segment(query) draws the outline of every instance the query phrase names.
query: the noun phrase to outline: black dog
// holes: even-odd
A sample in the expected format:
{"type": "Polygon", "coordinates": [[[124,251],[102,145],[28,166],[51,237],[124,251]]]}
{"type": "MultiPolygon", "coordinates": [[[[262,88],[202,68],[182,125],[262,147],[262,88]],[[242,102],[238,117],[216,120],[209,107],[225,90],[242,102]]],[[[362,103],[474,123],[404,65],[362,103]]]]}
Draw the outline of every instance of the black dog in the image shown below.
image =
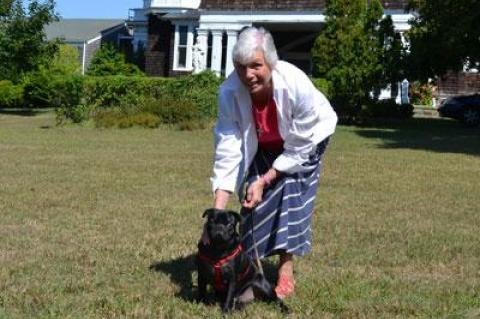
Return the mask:
{"type": "Polygon", "coordinates": [[[239,214],[232,211],[213,209],[209,209],[204,212],[203,217],[207,217],[206,228],[210,243],[205,246],[200,240],[197,254],[199,301],[206,301],[207,284],[212,284],[216,295],[222,302],[222,312],[228,312],[235,307],[239,307],[256,297],[265,301],[273,301],[279,304],[283,312],[287,312],[288,308],[284,304],[277,296],[273,287],[259,271],[251,258],[243,251],[236,227],[241,218],[239,214]]]}

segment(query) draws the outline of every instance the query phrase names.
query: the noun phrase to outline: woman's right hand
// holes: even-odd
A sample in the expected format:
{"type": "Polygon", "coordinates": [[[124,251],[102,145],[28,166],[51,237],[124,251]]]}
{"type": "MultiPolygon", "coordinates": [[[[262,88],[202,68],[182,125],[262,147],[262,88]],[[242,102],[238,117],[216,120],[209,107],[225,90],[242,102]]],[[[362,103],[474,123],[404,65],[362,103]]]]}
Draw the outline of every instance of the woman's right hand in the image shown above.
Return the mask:
{"type": "Polygon", "coordinates": [[[251,209],[255,208],[262,200],[263,198],[263,192],[265,185],[265,181],[261,178],[259,178],[248,187],[246,197],[242,204],[244,208],[251,209]]]}

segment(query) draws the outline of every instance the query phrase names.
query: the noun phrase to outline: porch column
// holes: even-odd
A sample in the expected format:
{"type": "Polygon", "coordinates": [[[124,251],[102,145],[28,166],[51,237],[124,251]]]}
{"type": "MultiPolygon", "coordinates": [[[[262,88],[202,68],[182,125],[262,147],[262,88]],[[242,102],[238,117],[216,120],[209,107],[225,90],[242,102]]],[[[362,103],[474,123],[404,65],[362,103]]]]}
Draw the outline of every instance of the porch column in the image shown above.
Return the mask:
{"type": "Polygon", "coordinates": [[[238,35],[238,31],[234,30],[227,30],[227,39],[226,62],[225,77],[229,77],[228,76],[234,69],[234,67],[232,57],[233,48],[237,40],[238,35]]]}
{"type": "Polygon", "coordinates": [[[212,46],[211,68],[211,69],[220,75],[221,73],[222,51],[222,41],[223,31],[219,30],[211,30],[213,39],[212,46]]]}
{"type": "Polygon", "coordinates": [[[193,59],[194,61],[193,65],[195,73],[201,72],[207,68],[207,63],[208,41],[208,35],[209,31],[205,29],[197,29],[197,42],[194,47],[194,55],[193,59]]]}

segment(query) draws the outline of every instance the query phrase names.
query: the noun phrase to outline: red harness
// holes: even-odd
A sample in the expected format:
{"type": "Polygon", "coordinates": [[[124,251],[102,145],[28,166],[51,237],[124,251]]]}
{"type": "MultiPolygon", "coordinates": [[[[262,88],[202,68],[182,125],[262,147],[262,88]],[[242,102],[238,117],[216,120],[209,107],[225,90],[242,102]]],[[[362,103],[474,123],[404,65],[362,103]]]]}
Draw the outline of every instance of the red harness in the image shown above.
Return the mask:
{"type": "MultiPolygon", "coordinates": [[[[200,251],[198,257],[203,261],[211,265],[214,269],[214,286],[216,291],[226,291],[227,288],[224,283],[223,279],[223,275],[222,266],[234,259],[239,255],[242,250],[241,243],[232,251],[232,253],[218,260],[214,259],[207,255],[203,254],[200,251]]],[[[237,282],[241,282],[245,277],[248,273],[250,269],[250,263],[248,263],[241,275],[237,277],[237,282]]]]}

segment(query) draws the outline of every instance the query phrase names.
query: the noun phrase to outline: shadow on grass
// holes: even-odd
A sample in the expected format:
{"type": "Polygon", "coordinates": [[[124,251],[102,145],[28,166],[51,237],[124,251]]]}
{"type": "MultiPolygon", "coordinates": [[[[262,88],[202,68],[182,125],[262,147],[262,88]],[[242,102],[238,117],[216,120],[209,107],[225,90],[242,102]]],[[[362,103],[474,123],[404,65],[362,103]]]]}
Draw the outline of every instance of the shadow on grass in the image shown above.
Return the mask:
{"type": "Polygon", "coordinates": [[[20,116],[31,117],[51,111],[50,109],[41,109],[21,108],[15,108],[9,109],[11,108],[4,109],[0,108],[0,114],[7,115],[13,115],[20,116]]]}
{"type": "MultiPolygon", "coordinates": [[[[196,255],[192,254],[191,255],[177,258],[169,261],[154,262],[149,268],[154,271],[165,273],[169,276],[173,283],[180,287],[180,291],[174,296],[181,298],[186,301],[191,302],[196,301],[198,284],[193,282],[193,273],[197,271],[196,260],[196,255]]],[[[266,278],[272,283],[275,283],[277,279],[277,274],[276,267],[271,259],[262,260],[262,263],[266,278]]],[[[209,296],[208,303],[215,302],[212,298],[214,296],[209,296]]]]}
{"type": "Polygon", "coordinates": [[[196,296],[193,290],[192,273],[197,270],[196,263],[196,257],[193,253],[191,255],[182,257],[168,261],[154,262],[151,266],[150,264],[150,269],[155,271],[164,273],[168,275],[173,282],[180,287],[180,291],[175,295],[178,297],[191,302],[195,301],[196,296]]]}
{"type": "Polygon", "coordinates": [[[388,149],[407,149],[422,150],[445,153],[456,153],[480,156],[480,128],[469,128],[456,121],[440,119],[411,119],[403,121],[390,121],[362,126],[355,130],[355,133],[362,137],[380,139],[384,140],[382,147],[388,149]]]}

